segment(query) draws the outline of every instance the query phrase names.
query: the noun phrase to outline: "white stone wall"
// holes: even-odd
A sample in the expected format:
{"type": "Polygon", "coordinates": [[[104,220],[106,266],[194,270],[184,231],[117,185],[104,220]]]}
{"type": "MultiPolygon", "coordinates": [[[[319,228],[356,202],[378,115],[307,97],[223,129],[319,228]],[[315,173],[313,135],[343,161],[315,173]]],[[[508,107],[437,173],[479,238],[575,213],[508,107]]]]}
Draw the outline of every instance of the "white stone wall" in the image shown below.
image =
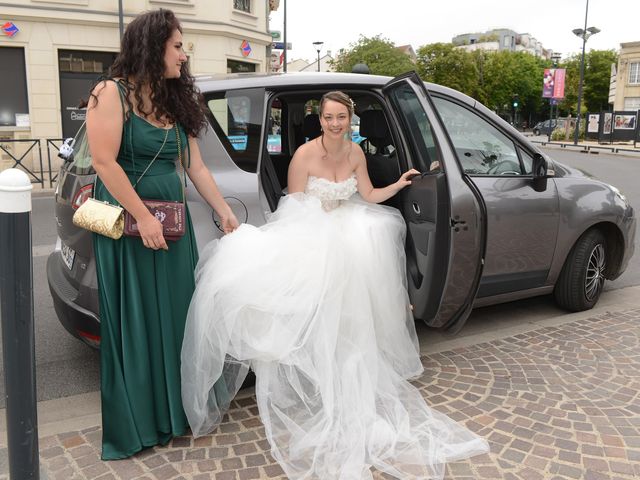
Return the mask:
{"type": "Polygon", "coordinates": [[[615,91],[614,110],[625,110],[625,105],[636,105],[636,98],[640,97],[640,84],[629,84],[629,66],[633,63],[640,63],[640,41],[621,44],[615,82],[615,91]]]}
{"type": "MultiPolygon", "coordinates": [[[[20,30],[14,37],[0,36],[0,46],[24,47],[30,120],[30,127],[0,127],[0,138],[30,138],[43,139],[60,137],[62,131],[60,105],[60,87],[58,65],[58,49],[117,52],[119,48],[118,1],[114,0],[22,0],[9,7],[3,7],[0,17],[1,22],[13,21],[20,30]]],[[[272,42],[268,33],[267,0],[252,0],[251,13],[233,10],[233,0],[124,0],[124,26],[137,14],[148,9],[168,8],[174,11],[182,23],[185,49],[190,58],[192,73],[227,73],[227,60],[236,60],[255,64],[257,71],[267,71],[267,48],[272,42]],[[253,49],[248,57],[242,56],[241,43],[246,39],[253,49]]],[[[0,158],[0,170],[12,166],[6,155],[0,158]]],[[[24,164],[36,169],[37,160],[26,160],[24,164]]],[[[43,162],[47,163],[43,143],[43,162]]],[[[18,151],[20,146],[13,144],[18,151]]]]}

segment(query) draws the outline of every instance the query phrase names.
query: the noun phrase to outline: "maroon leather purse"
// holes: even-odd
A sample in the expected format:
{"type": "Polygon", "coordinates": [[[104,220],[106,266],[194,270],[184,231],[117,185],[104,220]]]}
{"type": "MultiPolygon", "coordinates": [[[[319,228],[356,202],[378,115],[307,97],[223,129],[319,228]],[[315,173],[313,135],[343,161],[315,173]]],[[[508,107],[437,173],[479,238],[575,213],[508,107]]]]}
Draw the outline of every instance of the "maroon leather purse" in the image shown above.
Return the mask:
{"type": "MultiPolygon", "coordinates": [[[[185,233],[186,224],[185,220],[186,212],[184,203],[177,201],[170,201],[141,199],[142,201],[149,210],[162,224],[164,238],[169,241],[175,241],[182,237],[185,233]]],[[[134,217],[126,211],[125,215],[124,234],[128,236],[140,236],[137,223],[134,217]]]]}
{"type": "MultiPolygon", "coordinates": [[[[143,203],[149,210],[162,224],[164,238],[169,241],[175,241],[181,238],[185,234],[186,228],[186,214],[184,184],[184,179],[181,179],[183,197],[183,201],[172,201],[149,199],[141,199],[143,203]]],[[[124,220],[124,235],[131,236],[140,236],[136,219],[128,212],[125,211],[124,220]]],[[[156,155],[133,186],[135,188],[144,175],[154,162],[166,143],[169,131],[167,129],[163,143],[156,155]]],[[[181,146],[179,132],[176,123],[175,127],[178,149],[178,162],[182,166],[181,146]]]]}

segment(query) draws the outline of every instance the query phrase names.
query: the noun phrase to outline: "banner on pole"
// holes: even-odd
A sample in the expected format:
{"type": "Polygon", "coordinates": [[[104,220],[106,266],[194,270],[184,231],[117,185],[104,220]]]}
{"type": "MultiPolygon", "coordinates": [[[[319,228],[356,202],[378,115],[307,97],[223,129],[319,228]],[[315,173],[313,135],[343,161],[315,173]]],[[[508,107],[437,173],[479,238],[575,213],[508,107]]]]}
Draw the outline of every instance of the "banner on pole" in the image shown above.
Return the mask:
{"type": "Polygon", "coordinates": [[[544,70],[542,98],[554,98],[559,99],[564,98],[565,81],[566,71],[565,69],[559,69],[549,68],[544,70]]]}

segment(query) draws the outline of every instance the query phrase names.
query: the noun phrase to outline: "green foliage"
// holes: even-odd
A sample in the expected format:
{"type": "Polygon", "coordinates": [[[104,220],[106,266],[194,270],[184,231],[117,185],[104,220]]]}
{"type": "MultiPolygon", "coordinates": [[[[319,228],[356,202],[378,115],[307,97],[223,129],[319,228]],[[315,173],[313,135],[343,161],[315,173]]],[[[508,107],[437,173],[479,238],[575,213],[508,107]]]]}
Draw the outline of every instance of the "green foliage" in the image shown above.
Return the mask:
{"type": "Polygon", "coordinates": [[[348,49],[341,51],[337,57],[331,64],[336,71],[341,72],[351,72],[354,65],[358,63],[364,63],[370,68],[370,74],[391,76],[395,76],[415,69],[415,66],[409,57],[404,53],[396,48],[394,44],[390,41],[378,35],[374,37],[369,37],[361,36],[357,42],[350,45],[348,49]]]}
{"type": "MultiPolygon", "coordinates": [[[[585,122],[581,120],[580,125],[578,138],[583,141],[585,137],[585,122]]],[[[570,130],[569,139],[573,139],[575,134],[575,127],[574,127],[570,130]]]]}
{"type": "Polygon", "coordinates": [[[577,105],[580,65],[580,55],[573,55],[562,62],[558,67],[566,69],[565,84],[565,99],[558,105],[560,114],[562,116],[567,116],[570,114],[575,117],[577,105]]]}
{"type": "Polygon", "coordinates": [[[458,49],[449,43],[436,43],[418,48],[416,65],[418,73],[423,80],[453,88],[474,97],[479,95],[479,87],[481,72],[472,55],[463,49],[458,49]]]}
{"type": "MultiPolygon", "coordinates": [[[[544,70],[553,66],[550,60],[542,59],[525,52],[466,50],[449,43],[436,43],[421,46],[417,51],[416,65],[390,41],[379,35],[371,38],[361,36],[359,40],[341,53],[332,64],[337,71],[350,72],[356,63],[364,63],[368,65],[372,74],[394,76],[415,69],[423,80],[456,89],[474,98],[505,117],[509,117],[513,111],[512,98],[516,93],[519,97],[518,114],[519,119],[549,118],[549,101],[542,98],[542,82],[544,70]]],[[[589,111],[596,112],[607,108],[611,64],[617,62],[617,56],[614,50],[591,50],[585,57],[585,64],[582,113],[589,111]]],[[[563,61],[557,68],[566,68],[565,98],[559,105],[560,116],[576,115],[580,66],[580,55],[576,54],[563,61]]]]}
{"type": "Polygon", "coordinates": [[[566,133],[564,128],[557,128],[552,131],[551,138],[551,140],[556,141],[561,141],[565,140],[565,137],[566,133]]]}
{"type": "MultiPolygon", "coordinates": [[[[617,62],[617,54],[612,50],[592,50],[585,55],[585,63],[583,89],[583,98],[581,109],[583,116],[587,111],[596,112],[608,109],[608,96],[609,92],[611,64],[617,62]]],[[[560,112],[564,115],[570,114],[576,117],[579,85],[581,54],[576,54],[562,62],[561,68],[566,68],[565,99],[560,105],[560,112]]]]}
{"type": "Polygon", "coordinates": [[[490,52],[479,50],[469,52],[463,49],[456,48],[451,43],[435,43],[418,48],[417,71],[424,80],[456,89],[480,101],[493,110],[504,113],[510,112],[512,107],[512,96],[517,94],[519,98],[518,111],[520,118],[527,118],[529,114],[542,108],[541,91],[544,63],[536,57],[524,52],[490,52]]]}
{"type": "Polygon", "coordinates": [[[611,64],[617,64],[618,56],[614,50],[591,50],[585,58],[585,76],[583,90],[583,96],[587,111],[593,112],[597,112],[608,109],[608,96],[610,84],[610,78],[611,64]]]}
{"type": "Polygon", "coordinates": [[[483,86],[485,93],[487,106],[499,112],[503,110],[505,105],[510,107],[512,95],[518,94],[520,102],[519,110],[525,115],[539,110],[541,106],[541,91],[544,66],[540,59],[530,54],[523,52],[501,51],[487,54],[484,64],[484,79],[483,86]]]}

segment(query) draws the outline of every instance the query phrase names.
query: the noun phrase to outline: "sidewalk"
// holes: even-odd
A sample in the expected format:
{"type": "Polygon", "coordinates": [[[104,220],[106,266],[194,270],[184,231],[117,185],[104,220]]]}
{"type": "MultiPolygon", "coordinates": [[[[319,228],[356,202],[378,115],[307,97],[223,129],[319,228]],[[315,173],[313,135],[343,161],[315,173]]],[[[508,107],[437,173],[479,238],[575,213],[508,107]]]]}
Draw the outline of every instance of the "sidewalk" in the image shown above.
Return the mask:
{"type": "Polygon", "coordinates": [[[580,140],[578,144],[574,145],[573,140],[554,140],[548,141],[547,137],[543,138],[525,134],[534,144],[544,147],[555,147],[573,149],[584,152],[595,153],[603,152],[604,153],[615,153],[633,155],[640,154],[640,142],[636,143],[636,147],[631,143],[620,142],[608,143],[602,143],[592,140],[580,140]]]}
{"type": "MultiPolygon", "coordinates": [[[[481,322],[475,322],[461,337],[434,336],[422,339],[424,374],[414,382],[431,405],[490,440],[491,454],[448,465],[446,479],[513,479],[538,480],[583,479],[587,480],[640,478],[640,286],[608,292],[595,311],[544,317],[544,307],[529,313],[512,307],[514,319],[498,331],[484,332],[481,322]]],[[[105,463],[99,460],[100,440],[99,398],[96,393],[39,404],[41,469],[48,480],[103,479],[212,480],[285,478],[270,454],[253,395],[250,390],[235,400],[228,417],[215,434],[195,440],[188,436],[176,438],[166,447],[149,449],[131,459],[105,463]]],[[[0,480],[7,480],[5,426],[0,423],[0,480]]],[[[374,479],[388,478],[376,473],[374,479]]]]}

